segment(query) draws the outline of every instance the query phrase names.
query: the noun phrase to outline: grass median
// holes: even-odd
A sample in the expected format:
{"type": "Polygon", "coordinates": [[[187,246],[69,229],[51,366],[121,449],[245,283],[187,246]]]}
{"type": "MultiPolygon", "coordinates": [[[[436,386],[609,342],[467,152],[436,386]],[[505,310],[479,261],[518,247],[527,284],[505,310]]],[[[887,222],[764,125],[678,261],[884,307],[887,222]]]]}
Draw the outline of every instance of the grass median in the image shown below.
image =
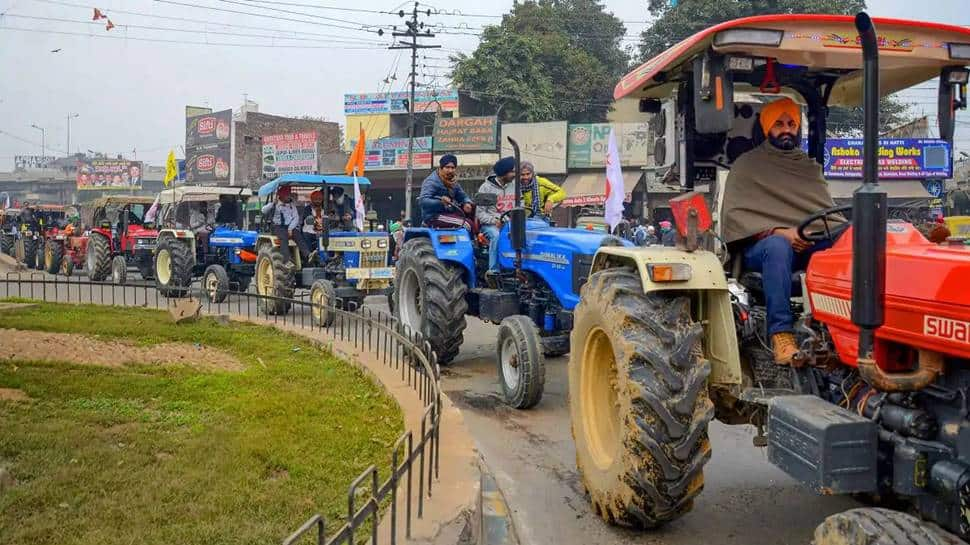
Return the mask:
{"type": "Polygon", "coordinates": [[[347,485],[366,467],[375,463],[386,477],[391,446],[404,427],[401,414],[393,399],[358,370],[298,337],[268,327],[246,324],[221,325],[211,320],[175,326],[164,312],[129,308],[40,304],[34,307],[0,312],[0,334],[12,340],[0,362],[0,465],[13,478],[0,485],[0,543],[101,545],[118,543],[161,544],[237,544],[278,542],[312,514],[320,512],[333,522],[345,515],[347,485]]]}

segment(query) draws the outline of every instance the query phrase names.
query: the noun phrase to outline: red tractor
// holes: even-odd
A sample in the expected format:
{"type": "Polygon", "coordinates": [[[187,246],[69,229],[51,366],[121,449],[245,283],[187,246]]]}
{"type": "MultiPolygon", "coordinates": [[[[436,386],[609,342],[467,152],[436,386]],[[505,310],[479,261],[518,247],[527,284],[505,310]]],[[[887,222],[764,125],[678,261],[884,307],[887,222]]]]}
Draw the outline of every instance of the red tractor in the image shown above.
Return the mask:
{"type": "MultiPolygon", "coordinates": [[[[151,197],[127,196],[105,196],[94,203],[94,212],[86,244],[81,241],[71,241],[70,247],[84,250],[84,259],[89,279],[95,281],[102,281],[110,276],[113,282],[119,284],[126,283],[128,266],[135,266],[144,280],[154,279],[153,254],[158,233],[154,225],[144,223],[144,216],[155,200],[151,197]]],[[[77,255],[72,253],[72,263],[77,255]]]]}
{"type": "MultiPolygon", "coordinates": [[[[826,495],[845,494],[914,514],[966,539],[970,538],[970,246],[961,238],[934,245],[906,221],[890,220],[886,185],[878,183],[878,98],[938,77],[939,129],[944,150],[952,146],[956,110],[966,108],[970,58],[970,28],[857,15],[768,15],[730,21],[699,32],[630,73],[616,88],[615,98],[639,97],[642,110],[656,112],[658,176],[678,177],[686,195],[670,201],[680,240],[677,248],[600,247],[574,317],[569,368],[569,402],[579,470],[596,512],[609,522],[634,527],[656,527],[688,513],[704,484],[704,466],[712,457],[709,422],[757,425],[755,446],[766,447],[769,461],[814,491],[826,495]],[[808,112],[808,161],[826,163],[826,120],[830,106],[864,106],[862,179],[850,205],[808,213],[796,230],[802,242],[824,240],[833,244],[812,254],[804,271],[793,271],[788,309],[794,319],[794,356],[782,366],[768,346],[766,276],[748,269],[715,235],[733,209],[723,205],[729,170],[744,164],[736,160],[756,151],[758,105],[738,105],[736,93],[754,89],[788,96],[808,112]],[[711,214],[694,182],[710,184],[709,199],[722,214],[711,214]]],[[[861,508],[831,516],[816,529],[814,544],[939,544],[959,541],[909,514],[887,509],[861,508]]]]}

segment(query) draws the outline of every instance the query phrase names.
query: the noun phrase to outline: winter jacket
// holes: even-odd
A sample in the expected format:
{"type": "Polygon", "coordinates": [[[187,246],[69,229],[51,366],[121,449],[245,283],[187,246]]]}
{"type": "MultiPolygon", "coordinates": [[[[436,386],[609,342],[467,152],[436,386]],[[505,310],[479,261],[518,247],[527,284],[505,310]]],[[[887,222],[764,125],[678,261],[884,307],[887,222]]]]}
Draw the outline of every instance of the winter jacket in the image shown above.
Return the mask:
{"type": "Polygon", "coordinates": [[[438,174],[436,169],[422,183],[419,199],[422,215],[422,223],[426,223],[438,215],[456,211],[446,206],[440,200],[442,196],[447,196],[458,206],[472,202],[457,183],[451,190],[445,185],[438,174]]]}
{"type": "Polygon", "coordinates": [[[548,202],[557,203],[562,202],[567,196],[564,189],[550,180],[537,175],[533,177],[533,183],[531,188],[523,188],[523,205],[528,210],[532,210],[532,199],[535,188],[535,184],[538,183],[538,190],[540,194],[539,204],[535,212],[541,214],[545,206],[548,202]]]}
{"type": "Polygon", "coordinates": [[[479,205],[476,210],[476,217],[481,225],[496,225],[499,221],[502,213],[514,207],[515,203],[515,184],[511,182],[503,186],[497,179],[496,175],[491,175],[486,180],[478,189],[478,193],[493,194],[497,195],[497,204],[492,206],[483,206],[479,205]]]}

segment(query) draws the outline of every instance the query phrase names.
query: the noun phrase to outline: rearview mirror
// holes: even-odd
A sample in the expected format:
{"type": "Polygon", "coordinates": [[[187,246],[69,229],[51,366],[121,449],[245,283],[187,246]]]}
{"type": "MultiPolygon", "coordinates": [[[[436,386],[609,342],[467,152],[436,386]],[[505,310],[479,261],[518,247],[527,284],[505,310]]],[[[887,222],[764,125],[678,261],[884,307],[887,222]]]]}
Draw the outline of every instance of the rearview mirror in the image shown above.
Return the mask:
{"type": "Polygon", "coordinates": [[[940,138],[952,142],[955,130],[955,114],[957,109],[965,109],[967,105],[967,76],[967,69],[960,67],[948,67],[941,71],[938,96],[938,126],[940,134],[940,138]]]}
{"type": "Polygon", "coordinates": [[[696,132],[702,134],[724,133],[730,130],[733,122],[733,80],[730,72],[725,69],[725,57],[708,52],[694,61],[693,72],[693,101],[696,132]]]}

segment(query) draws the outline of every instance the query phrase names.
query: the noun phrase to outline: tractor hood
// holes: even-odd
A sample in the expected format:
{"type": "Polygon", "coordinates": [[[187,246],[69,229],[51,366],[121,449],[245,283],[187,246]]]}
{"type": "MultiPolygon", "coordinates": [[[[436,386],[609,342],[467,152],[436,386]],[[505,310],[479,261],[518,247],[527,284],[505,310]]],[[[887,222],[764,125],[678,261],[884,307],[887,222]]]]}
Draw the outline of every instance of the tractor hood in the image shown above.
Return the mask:
{"type": "MultiPolygon", "coordinates": [[[[605,239],[617,240],[617,238],[602,232],[584,229],[551,227],[544,222],[536,220],[528,220],[526,240],[529,247],[533,244],[542,245],[553,245],[561,250],[576,253],[591,255],[600,247],[605,239]]],[[[632,246],[628,241],[622,241],[627,245],[632,246]]]]}
{"type": "Polygon", "coordinates": [[[248,248],[255,246],[258,234],[256,231],[248,231],[240,230],[224,227],[217,227],[210,236],[209,241],[210,245],[217,247],[248,248]]]}

